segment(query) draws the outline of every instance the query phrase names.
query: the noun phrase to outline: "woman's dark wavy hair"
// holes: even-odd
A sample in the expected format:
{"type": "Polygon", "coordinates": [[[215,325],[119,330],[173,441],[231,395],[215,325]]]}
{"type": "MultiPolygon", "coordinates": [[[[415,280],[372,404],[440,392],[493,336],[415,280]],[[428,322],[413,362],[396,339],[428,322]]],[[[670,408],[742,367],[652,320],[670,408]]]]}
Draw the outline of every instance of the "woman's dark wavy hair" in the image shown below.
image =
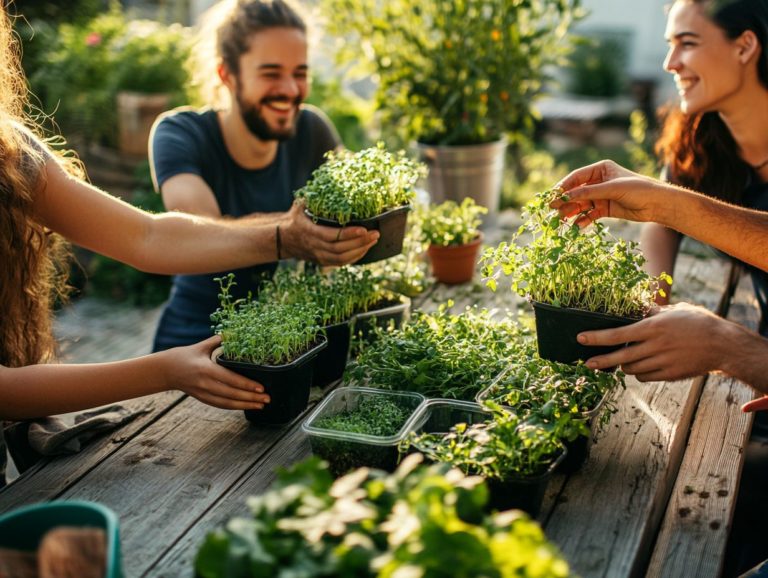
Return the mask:
{"type": "MultiPolygon", "coordinates": [[[[736,142],[717,112],[709,112],[690,115],[684,113],[675,105],[663,111],[664,123],[661,135],[656,144],[656,151],[663,163],[667,167],[670,180],[676,183],[731,202],[739,202],[751,169],[739,156],[736,142]]],[[[711,19],[724,31],[728,38],[735,39],[748,30],[753,31],[761,44],[757,63],[759,78],[764,87],[768,87],[768,0],[686,0],[692,3],[702,5],[711,19]]]]}

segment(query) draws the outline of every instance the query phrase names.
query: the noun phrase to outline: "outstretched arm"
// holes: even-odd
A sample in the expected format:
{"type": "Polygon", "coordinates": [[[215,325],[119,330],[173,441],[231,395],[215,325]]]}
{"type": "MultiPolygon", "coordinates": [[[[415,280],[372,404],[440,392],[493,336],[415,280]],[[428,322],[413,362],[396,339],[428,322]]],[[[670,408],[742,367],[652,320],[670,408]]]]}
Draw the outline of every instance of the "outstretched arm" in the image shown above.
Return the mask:
{"type": "Polygon", "coordinates": [[[768,270],[768,213],[728,204],[692,191],[631,172],[611,161],[602,161],[572,172],[559,184],[570,199],[553,203],[563,217],[576,217],[576,222],[583,225],[604,217],[616,217],[635,221],[659,223],[717,248],[739,259],[764,270],[768,270]]]}
{"type": "MultiPolygon", "coordinates": [[[[317,262],[322,265],[342,265],[358,261],[379,238],[379,231],[368,231],[362,227],[346,227],[341,230],[314,224],[303,212],[303,205],[296,203],[288,212],[265,213],[253,214],[236,220],[244,224],[261,225],[274,229],[279,223],[282,249],[281,258],[295,258],[317,262]]],[[[166,209],[215,218],[222,218],[221,212],[214,195],[207,183],[198,175],[183,173],[172,177],[163,183],[161,190],[166,209]]]]}
{"type": "Polygon", "coordinates": [[[169,390],[180,390],[210,405],[227,409],[261,409],[269,400],[261,385],[226,369],[213,362],[210,357],[212,351],[220,342],[220,337],[216,336],[196,345],[178,348],[130,360],[109,363],[74,365],[45,364],[14,368],[0,366],[0,420],[21,420],[73,411],[169,390]]]}

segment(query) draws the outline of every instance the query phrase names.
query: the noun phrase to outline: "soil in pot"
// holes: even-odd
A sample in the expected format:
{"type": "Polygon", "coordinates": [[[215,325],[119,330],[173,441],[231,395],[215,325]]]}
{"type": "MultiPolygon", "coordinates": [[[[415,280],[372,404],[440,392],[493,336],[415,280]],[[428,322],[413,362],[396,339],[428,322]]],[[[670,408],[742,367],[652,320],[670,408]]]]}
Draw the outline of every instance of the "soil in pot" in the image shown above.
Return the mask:
{"type": "Polygon", "coordinates": [[[441,246],[437,245],[429,245],[428,253],[432,266],[432,273],[438,282],[446,284],[459,284],[471,281],[475,271],[482,242],[482,234],[473,241],[464,245],[441,246]]]}
{"type": "Polygon", "coordinates": [[[624,347],[624,345],[608,346],[586,346],[579,344],[576,338],[578,334],[584,331],[606,329],[627,326],[640,320],[577,309],[558,307],[536,301],[532,302],[535,314],[539,357],[565,363],[574,363],[580,360],[585,360],[597,355],[606,354],[624,347]]]}
{"type": "MultiPolygon", "coordinates": [[[[358,265],[371,263],[401,254],[406,229],[408,213],[411,209],[410,204],[387,211],[377,216],[368,219],[352,220],[344,226],[361,226],[369,230],[376,230],[380,231],[380,237],[376,244],[371,247],[365,255],[354,264],[358,265]]],[[[317,223],[326,226],[339,228],[343,227],[337,221],[316,217],[306,210],[307,216],[317,223]]]]}
{"type": "Polygon", "coordinates": [[[324,387],[342,377],[348,360],[350,347],[350,321],[346,321],[332,325],[326,326],[325,331],[328,346],[318,354],[312,379],[312,386],[319,387],[324,387]]]}
{"type": "Polygon", "coordinates": [[[219,350],[214,351],[213,357],[218,364],[262,384],[271,401],[261,410],[244,410],[246,419],[254,424],[272,425],[288,423],[300,415],[307,408],[315,363],[318,355],[327,345],[326,338],[321,338],[315,346],[288,364],[276,366],[262,365],[220,358],[219,350]]]}

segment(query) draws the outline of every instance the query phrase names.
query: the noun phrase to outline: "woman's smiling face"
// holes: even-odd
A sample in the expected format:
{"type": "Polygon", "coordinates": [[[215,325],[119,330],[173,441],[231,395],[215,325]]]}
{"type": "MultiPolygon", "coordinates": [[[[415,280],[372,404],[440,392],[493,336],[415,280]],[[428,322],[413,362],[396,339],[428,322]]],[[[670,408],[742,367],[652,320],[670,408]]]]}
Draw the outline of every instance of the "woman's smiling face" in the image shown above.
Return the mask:
{"type": "Polygon", "coordinates": [[[723,111],[733,99],[744,88],[746,67],[741,58],[741,48],[737,41],[728,38],[723,30],[707,15],[703,5],[689,0],[677,0],[671,7],[668,17],[665,35],[669,48],[664,64],[664,69],[673,74],[680,98],[682,111],[689,114],[713,111],[723,111]]]}

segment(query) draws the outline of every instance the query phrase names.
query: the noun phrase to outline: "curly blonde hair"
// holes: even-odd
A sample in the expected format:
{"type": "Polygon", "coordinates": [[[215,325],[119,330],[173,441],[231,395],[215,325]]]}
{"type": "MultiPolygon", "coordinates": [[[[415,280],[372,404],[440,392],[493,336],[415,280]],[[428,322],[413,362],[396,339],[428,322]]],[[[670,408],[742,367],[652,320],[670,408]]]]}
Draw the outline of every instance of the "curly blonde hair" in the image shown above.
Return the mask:
{"type": "Polygon", "coordinates": [[[40,130],[27,114],[28,88],[19,62],[19,47],[4,2],[0,7],[0,122],[0,264],[0,306],[4,315],[0,327],[0,364],[15,367],[48,361],[55,355],[55,343],[52,332],[52,305],[55,298],[66,294],[70,250],[67,244],[35,219],[35,198],[45,186],[45,162],[51,158],[59,158],[64,167],[74,174],[78,174],[78,163],[73,159],[67,159],[48,153],[36,135],[40,130]]]}

